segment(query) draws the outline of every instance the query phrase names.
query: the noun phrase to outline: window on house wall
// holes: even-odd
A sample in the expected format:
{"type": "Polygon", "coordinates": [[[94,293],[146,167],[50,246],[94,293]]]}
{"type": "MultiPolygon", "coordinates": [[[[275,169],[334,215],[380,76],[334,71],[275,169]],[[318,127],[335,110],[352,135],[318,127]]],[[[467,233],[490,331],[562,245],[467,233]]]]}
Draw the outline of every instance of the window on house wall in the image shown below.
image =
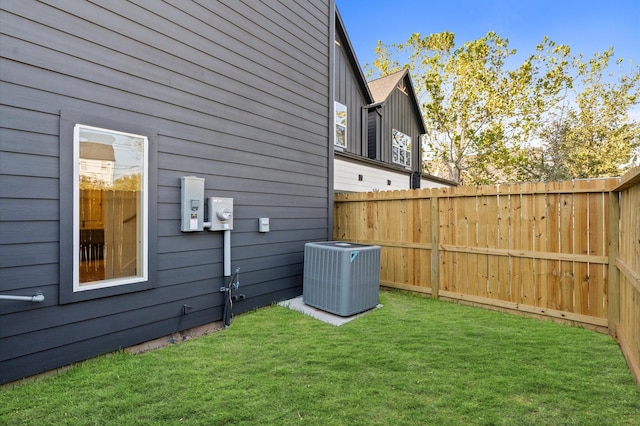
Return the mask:
{"type": "Polygon", "coordinates": [[[397,164],[410,168],[411,166],[411,137],[397,130],[393,129],[392,134],[393,141],[392,144],[392,161],[397,164]]]}
{"type": "Polygon", "coordinates": [[[148,279],[148,178],[149,139],[145,136],[77,124],[74,128],[73,192],[74,196],[73,217],[73,292],[137,283],[148,279]]]}
{"type": "Polygon", "coordinates": [[[335,102],[335,135],[334,144],[341,147],[346,148],[347,146],[347,107],[339,102],[335,102]]]}

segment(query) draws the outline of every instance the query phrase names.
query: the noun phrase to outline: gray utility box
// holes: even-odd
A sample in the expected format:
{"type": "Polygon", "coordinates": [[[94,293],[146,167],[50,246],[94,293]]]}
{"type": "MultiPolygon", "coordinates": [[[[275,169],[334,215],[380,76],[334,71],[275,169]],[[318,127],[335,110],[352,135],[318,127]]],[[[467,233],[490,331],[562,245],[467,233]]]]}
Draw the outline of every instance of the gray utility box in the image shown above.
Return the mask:
{"type": "Polygon", "coordinates": [[[328,241],[330,242],[321,242],[306,243],[304,255],[303,303],[340,316],[348,316],[368,310],[376,306],[379,300],[380,247],[353,243],[328,241]]]}

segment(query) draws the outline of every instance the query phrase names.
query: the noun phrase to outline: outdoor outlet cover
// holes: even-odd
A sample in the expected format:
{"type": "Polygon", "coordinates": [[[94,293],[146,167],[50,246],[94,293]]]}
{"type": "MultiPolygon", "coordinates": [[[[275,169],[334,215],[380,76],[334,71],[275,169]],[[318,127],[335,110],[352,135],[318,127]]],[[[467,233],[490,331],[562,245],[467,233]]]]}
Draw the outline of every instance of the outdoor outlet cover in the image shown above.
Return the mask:
{"type": "Polygon", "coordinates": [[[269,232],[269,218],[259,218],[259,232],[264,233],[269,232]]]}

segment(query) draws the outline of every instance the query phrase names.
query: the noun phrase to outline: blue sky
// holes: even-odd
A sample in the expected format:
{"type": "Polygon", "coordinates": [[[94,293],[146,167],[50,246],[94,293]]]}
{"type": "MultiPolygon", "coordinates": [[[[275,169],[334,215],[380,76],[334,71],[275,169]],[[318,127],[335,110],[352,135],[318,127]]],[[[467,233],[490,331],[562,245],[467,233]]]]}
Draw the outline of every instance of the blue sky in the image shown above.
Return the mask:
{"type": "Polygon", "coordinates": [[[568,44],[574,53],[583,53],[587,58],[614,45],[616,56],[634,60],[634,64],[640,64],[640,0],[553,0],[441,0],[437,1],[419,0],[371,0],[367,1],[351,0],[335,0],[361,65],[372,62],[377,41],[382,40],[385,44],[405,42],[414,31],[424,35],[446,31],[454,32],[457,45],[480,38],[489,31],[493,31],[510,42],[510,46],[517,49],[523,60],[545,36],[559,44],[568,44]]]}
{"type": "MultiPolygon", "coordinates": [[[[444,31],[454,32],[456,45],[483,37],[487,32],[492,31],[509,40],[509,46],[518,50],[514,63],[518,64],[535,51],[535,46],[540,43],[545,35],[558,44],[570,45],[573,54],[581,53],[588,58],[613,46],[615,56],[625,58],[624,70],[628,73],[631,69],[627,63],[630,59],[636,67],[640,64],[640,0],[484,0],[394,0],[335,0],[362,68],[375,59],[374,49],[379,39],[385,44],[405,42],[413,32],[418,32],[423,36],[444,31]]],[[[630,110],[630,118],[640,122],[640,104],[630,110]]]]}

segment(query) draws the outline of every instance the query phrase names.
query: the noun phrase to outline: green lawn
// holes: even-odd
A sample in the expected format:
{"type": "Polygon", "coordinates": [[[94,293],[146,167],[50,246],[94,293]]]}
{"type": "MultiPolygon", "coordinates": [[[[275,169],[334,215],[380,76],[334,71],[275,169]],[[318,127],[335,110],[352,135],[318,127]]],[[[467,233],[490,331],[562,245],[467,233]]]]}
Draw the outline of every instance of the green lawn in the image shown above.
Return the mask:
{"type": "Polygon", "coordinates": [[[467,425],[472,424],[537,425],[640,425],[640,395],[617,345],[610,337],[587,330],[439,301],[415,295],[385,291],[380,294],[382,307],[338,328],[277,305],[236,317],[229,329],[137,356],[121,352],[93,359],[55,376],[0,391],[0,424],[69,425],[223,424],[408,425],[467,425]]]}

